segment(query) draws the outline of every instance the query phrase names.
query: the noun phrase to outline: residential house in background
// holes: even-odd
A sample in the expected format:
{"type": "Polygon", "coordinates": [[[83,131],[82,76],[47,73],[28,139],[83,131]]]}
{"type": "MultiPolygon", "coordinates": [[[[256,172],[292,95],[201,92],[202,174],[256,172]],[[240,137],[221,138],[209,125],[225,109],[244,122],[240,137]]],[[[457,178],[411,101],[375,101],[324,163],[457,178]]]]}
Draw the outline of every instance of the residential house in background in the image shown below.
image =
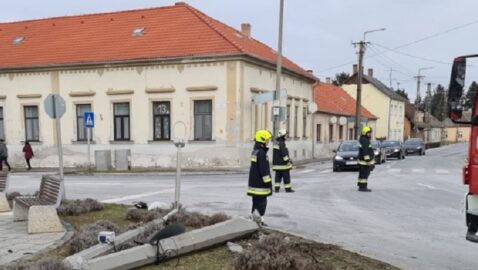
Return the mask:
{"type": "MultiPolygon", "coordinates": [[[[376,125],[377,125],[375,135],[379,139],[402,140],[404,136],[404,125],[405,105],[406,99],[397,94],[390,88],[377,79],[373,77],[373,69],[368,69],[368,73],[363,75],[362,84],[362,104],[374,115],[378,118],[376,125]]],[[[348,94],[355,98],[357,93],[357,65],[354,65],[353,73],[351,76],[342,87],[348,94]]]]}
{"type": "MultiPolygon", "coordinates": [[[[43,100],[51,93],[60,94],[66,101],[66,111],[61,120],[65,167],[85,167],[87,162],[86,132],[83,115],[87,111],[94,111],[96,121],[92,136],[92,153],[97,150],[111,151],[113,161],[115,150],[129,150],[130,167],[174,167],[176,155],[173,139],[186,140],[183,167],[239,167],[248,165],[254,131],[261,128],[271,129],[271,102],[256,104],[252,101],[254,95],[275,90],[276,52],[251,36],[251,25],[244,24],[237,30],[214,19],[185,3],[174,5],[157,8],[4,23],[0,23],[0,106],[2,130],[10,151],[10,161],[14,164],[24,164],[21,148],[25,140],[31,141],[35,151],[34,167],[57,167],[55,122],[46,115],[43,100]]],[[[312,158],[312,115],[306,110],[313,97],[313,85],[317,78],[284,56],[283,61],[282,85],[288,92],[288,121],[293,139],[288,146],[295,160],[312,158]]]]}
{"type": "MultiPolygon", "coordinates": [[[[314,130],[315,136],[314,150],[315,156],[331,156],[334,149],[344,140],[356,140],[357,136],[354,131],[356,100],[340,87],[332,85],[328,79],[328,83],[319,82],[314,85],[314,99],[318,107],[318,111],[314,115],[314,130]]],[[[377,117],[368,110],[362,106],[361,111],[361,125],[367,125],[371,127],[375,130],[376,126],[377,117]]]]}
{"type": "MultiPolygon", "coordinates": [[[[447,117],[442,123],[444,128],[443,133],[443,142],[447,144],[452,143],[462,143],[469,142],[471,130],[471,126],[467,124],[458,124],[454,123],[447,117]]],[[[469,111],[463,113],[462,121],[470,121],[471,117],[471,112],[469,111]]]]}

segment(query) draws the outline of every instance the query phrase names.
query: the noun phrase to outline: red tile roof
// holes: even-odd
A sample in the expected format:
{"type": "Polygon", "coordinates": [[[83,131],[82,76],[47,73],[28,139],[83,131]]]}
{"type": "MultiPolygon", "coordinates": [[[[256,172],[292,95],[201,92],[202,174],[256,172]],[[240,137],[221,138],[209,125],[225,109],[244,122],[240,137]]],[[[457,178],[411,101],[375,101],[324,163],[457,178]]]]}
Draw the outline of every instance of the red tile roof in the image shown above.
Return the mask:
{"type": "MultiPolygon", "coordinates": [[[[318,106],[318,110],[322,112],[339,115],[348,116],[355,116],[356,100],[350,96],[347,92],[340,87],[325,83],[319,82],[314,85],[314,93],[315,101],[318,106]]],[[[366,109],[362,105],[361,110],[361,116],[366,117],[372,119],[377,119],[377,117],[371,113],[366,109]]]]}
{"type": "MultiPolygon", "coordinates": [[[[185,3],[176,3],[174,6],[106,13],[52,18],[6,23],[0,23],[0,68],[11,68],[43,66],[70,65],[86,63],[97,63],[135,60],[232,55],[248,55],[275,64],[276,60],[276,55],[272,48],[252,38],[244,36],[241,32],[214,19],[185,3]],[[138,37],[132,36],[132,31],[137,28],[144,28],[144,34],[138,37]],[[16,45],[12,42],[18,37],[25,37],[22,45],[16,45]]],[[[314,80],[315,77],[296,64],[284,57],[283,62],[283,67],[314,80]]]]}

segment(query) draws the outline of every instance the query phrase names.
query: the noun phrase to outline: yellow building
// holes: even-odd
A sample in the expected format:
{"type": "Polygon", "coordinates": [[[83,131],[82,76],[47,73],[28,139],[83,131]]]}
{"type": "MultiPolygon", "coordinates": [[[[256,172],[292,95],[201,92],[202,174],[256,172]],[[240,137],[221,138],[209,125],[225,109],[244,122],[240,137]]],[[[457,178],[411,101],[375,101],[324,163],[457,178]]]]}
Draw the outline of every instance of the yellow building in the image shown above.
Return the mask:
{"type": "MultiPolygon", "coordinates": [[[[184,3],[158,8],[5,23],[1,23],[0,56],[0,135],[8,144],[10,161],[16,166],[25,166],[21,150],[24,140],[31,140],[35,155],[31,165],[35,167],[55,167],[58,163],[56,148],[56,123],[45,114],[44,99],[51,93],[60,94],[66,101],[66,111],[61,120],[65,167],[81,167],[87,164],[86,130],[83,126],[83,113],[88,110],[95,113],[95,127],[92,133],[92,153],[97,150],[111,151],[111,160],[115,160],[115,150],[128,150],[130,167],[175,167],[176,149],[172,142],[175,138],[186,140],[186,146],[183,151],[184,167],[235,167],[248,165],[252,145],[251,140],[256,129],[273,127],[270,114],[272,102],[257,105],[252,102],[254,94],[275,90],[276,55],[273,49],[251,37],[251,26],[244,23],[239,31],[212,18],[184,3]]],[[[281,83],[288,93],[289,119],[293,140],[288,144],[292,158],[299,160],[312,158],[312,116],[307,109],[313,98],[314,76],[288,59],[284,57],[281,83]]]]}
{"type": "MultiPolygon", "coordinates": [[[[373,114],[378,117],[377,118],[375,135],[377,139],[400,140],[403,140],[404,134],[405,99],[397,94],[391,89],[377,79],[373,77],[373,70],[369,69],[367,75],[363,74],[362,87],[362,104],[373,114]]],[[[357,94],[357,76],[356,67],[354,64],[354,73],[345,83],[342,87],[348,94],[355,98],[357,94]]]]}

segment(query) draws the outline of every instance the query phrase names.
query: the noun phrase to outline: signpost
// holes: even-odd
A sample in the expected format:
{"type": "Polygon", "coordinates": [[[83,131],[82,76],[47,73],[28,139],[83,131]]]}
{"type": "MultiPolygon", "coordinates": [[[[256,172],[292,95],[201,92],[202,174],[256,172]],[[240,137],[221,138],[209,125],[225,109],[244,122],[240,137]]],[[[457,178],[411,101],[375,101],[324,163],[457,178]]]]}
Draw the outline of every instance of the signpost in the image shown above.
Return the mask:
{"type": "Polygon", "coordinates": [[[92,112],[84,112],[84,128],[88,129],[87,130],[87,164],[88,170],[89,172],[91,168],[90,161],[90,142],[91,138],[92,128],[94,128],[94,113],[92,112]]]}
{"type": "Polygon", "coordinates": [[[63,158],[62,146],[61,137],[61,126],[60,119],[65,112],[66,105],[64,99],[60,95],[56,94],[49,94],[44,101],[45,112],[51,117],[49,118],[55,119],[56,125],[56,129],[57,145],[59,160],[59,171],[61,182],[63,186],[63,192],[62,197],[64,198],[66,197],[66,193],[64,185],[63,158]]]}
{"type": "Polygon", "coordinates": [[[173,127],[175,139],[174,140],[174,144],[177,148],[177,157],[176,172],[175,193],[175,198],[174,207],[179,210],[180,204],[180,200],[181,178],[180,180],[181,174],[181,161],[182,157],[181,153],[181,149],[185,147],[186,130],[186,126],[184,122],[180,121],[179,121],[175,123],[173,127]],[[179,123],[180,124],[182,125],[184,129],[184,133],[182,135],[178,135],[181,133],[176,132],[176,127],[179,123]]]}

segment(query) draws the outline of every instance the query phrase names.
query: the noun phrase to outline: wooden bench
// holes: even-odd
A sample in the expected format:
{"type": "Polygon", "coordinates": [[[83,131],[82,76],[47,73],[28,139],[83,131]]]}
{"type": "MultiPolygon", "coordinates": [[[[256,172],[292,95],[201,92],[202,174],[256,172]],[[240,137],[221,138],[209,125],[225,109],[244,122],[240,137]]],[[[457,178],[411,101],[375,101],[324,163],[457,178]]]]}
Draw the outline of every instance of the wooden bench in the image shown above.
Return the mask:
{"type": "Polygon", "coordinates": [[[13,213],[14,221],[19,221],[28,220],[28,232],[32,233],[53,232],[64,231],[56,211],[61,202],[63,189],[63,184],[59,176],[47,175],[42,176],[39,192],[36,196],[19,196],[14,199],[13,213]]]}
{"type": "Polygon", "coordinates": [[[5,212],[10,211],[10,207],[6,196],[6,192],[8,188],[8,173],[6,172],[0,172],[0,212],[5,212]]]}

